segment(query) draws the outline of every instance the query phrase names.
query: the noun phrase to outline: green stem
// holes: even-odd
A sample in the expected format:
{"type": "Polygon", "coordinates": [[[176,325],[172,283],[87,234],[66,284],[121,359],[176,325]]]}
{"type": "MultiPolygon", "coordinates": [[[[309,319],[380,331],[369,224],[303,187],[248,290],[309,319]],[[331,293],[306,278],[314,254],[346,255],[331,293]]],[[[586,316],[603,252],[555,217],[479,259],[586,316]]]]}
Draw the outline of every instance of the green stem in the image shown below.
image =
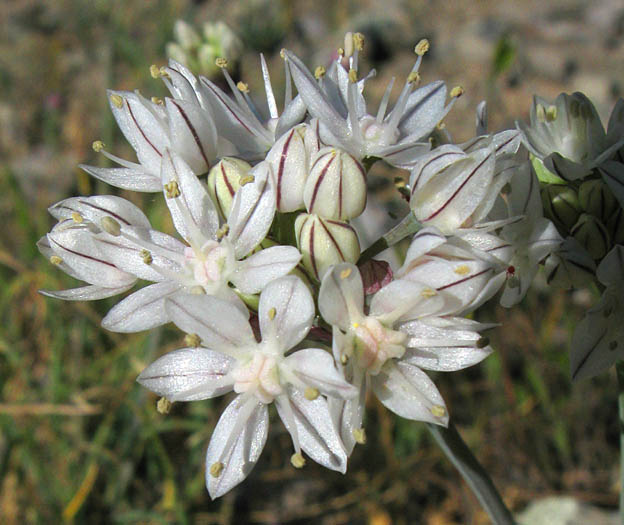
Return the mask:
{"type": "Polygon", "coordinates": [[[440,447],[460,473],[492,520],[495,525],[514,525],[514,520],[512,514],[506,506],[486,471],[472,453],[453,424],[449,422],[448,428],[428,423],[427,427],[440,447]]]}
{"type": "Polygon", "coordinates": [[[418,231],[422,228],[422,224],[417,220],[411,210],[404,219],[364,251],[358,260],[358,264],[365,262],[386,249],[418,231]]]}
{"type": "Polygon", "coordinates": [[[624,360],[619,360],[616,364],[616,371],[618,383],[618,396],[619,418],[620,450],[620,505],[619,510],[621,523],[624,523],[624,360]]]}

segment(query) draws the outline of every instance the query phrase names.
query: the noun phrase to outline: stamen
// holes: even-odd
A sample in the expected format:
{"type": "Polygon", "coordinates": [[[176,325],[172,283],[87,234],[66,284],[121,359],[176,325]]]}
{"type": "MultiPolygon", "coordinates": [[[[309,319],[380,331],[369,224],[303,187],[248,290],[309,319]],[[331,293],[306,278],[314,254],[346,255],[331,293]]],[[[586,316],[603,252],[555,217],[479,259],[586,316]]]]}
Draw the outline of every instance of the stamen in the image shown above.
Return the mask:
{"type": "Polygon", "coordinates": [[[348,75],[349,81],[352,83],[357,83],[357,71],[354,69],[350,69],[348,75]]]}
{"type": "Polygon", "coordinates": [[[269,71],[263,54],[260,54],[262,74],[263,74],[263,79],[269,112],[271,118],[276,120],[279,116],[276,101],[271,82],[269,71]]]}
{"type": "Polygon", "coordinates": [[[111,235],[116,237],[121,234],[121,226],[119,222],[114,218],[109,216],[104,216],[100,221],[100,225],[103,230],[107,233],[111,235]]]}
{"type": "Polygon", "coordinates": [[[230,229],[229,224],[225,223],[217,230],[216,234],[217,240],[220,240],[228,234],[230,229]]]}
{"type": "Polygon", "coordinates": [[[458,266],[453,270],[455,274],[462,275],[466,275],[470,272],[470,268],[467,264],[463,264],[458,266]]]}
{"type": "Polygon", "coordinates": [[[357,32],[353,34],[353,43],[356,49],[356,50],[361,51],[363,50],[365,38],[363,34],[359,32],[357,32]]]}
{"type": "Polygon", "coordinates": [[[344,280],[350,276],[352,272],[352,269],[350,268],[346,268],[340,272],[340,278],[344,280]]]}
{"type": "Polygon", "coordinates": [[[318,80],[322,78],[326,73],[326,68],[323,66],[318,66],[315,68],[314,75],[317,80],[318,80]]]}
{"type": "Polygon", "coordinates": [[[80,224],[83,222],[83,218],[81,214],[77,212],[72,212],[71,216],[74,222],[80,224]]]}
{"type": "Polygon", "coordinates": [[[417,55],[421,57],[422,56],[429,50],[430,44],[428,40],[426,39],[421,39],[417,44],[415,47],[414,51],[417,55]]]}
{"type": "Polygon", "coordinates": [[[255,181],[255,177],[253,175],[249,174],[240,178],[239,183],[242,186],[247,185],[245,184],[251,183],[255,181]]]}
{"type": "Polygon", "coordinates": [[[153,258],[151,254],[148,250],[144,249],[140,250],[140,255],[143,261],[146,265],[151,265],[153,262],[153,258]]]}
{"type": "Polygon", "coordinates": [[[268,316],[270,320],[273,320],[275,318],[276,314],[276,309],[275,307],[271,307],[268,312],[268,316]]]}
{"type": "Polygon", "coordinates": [[[311,401],[312,401],[318,398],[320,394],[318,389],[310,387],[309,387],[305,389],[304,394],[305,398],[311,401]]]}
{"type": "Polygon", "coordinates": [[[413,71],[408,75],[407,80],[408,83],[413,85],[417,85],[420,81],[420,75],[417,71],[413,71]]]}
{"type": "Polygon", "coordinates": [[[421,295],[424,298],[429,298],[433,297],[437,295],[437,291],[431,288],[426,288],[422,290],[421,295]]]}
{"type": "Polygon", "coordinates": [[[178,185],[177,181],[173,180],[168,183],[165,184],[164,187],[166,194],[166,198],[170,199],[179,197],[181,193],[178,185]]]}
{"type": "Polygon", "coordinates": [[[304,467],[306,463],[306,461],[302,454],[299,451],[291,456],[291,463],[295,468],[300,469],[304,467]]]}
{"type": "Polygon", "coordinates": [[[239,90],[244,93],[249,93],[249,85],[241,81],[239,81],[236,85],[239,90]]]}
{"type": "Polygon", "coordinates": [[[446,414],[446,408],[441,405],[433,405],[430,410],[433,416],[437,418],[441,418],[445,416],[446,414]]]}
{"type": "Polygon", "coordinates": [[[349,358],[346,354],[342,354],[340,358],[340,361],[342,365],[346,365],[348,362],[349,358]]]}
{"type": "Polygon", "coordinates": [[[360,324],[361,323],[355,322],[353,324],[352,322],[352,327],[355,329],[359,328],[360,324]]]}
{"type": "Polygon", "coordinates": [[[222,69],[227,67],[228,63],[226,59],[222,57],[218,57],[217,59],[216,57],[215,64],[216,66],[222,69]]]}
{"type": "Polygon", "coordinates": [[[557,119],[557,107],[553,105],[550,105],[546,110],[546,115],[545,113],[546,120],[547,122],[551,122],[557,119]]]}
{"type": "Polygon", "coordinates": [[[391,92],[395,81],[395,77],[392,77],[386,89],[377,112],[376,121],[379,125],[383,121],[385,114],[388,105],[391,92]]]}
{"type": "Polygon", "coordinates": [[[164,102],[162,98],[153,96],[155,97],[151,97],[151,102],[157,105],[164,105],[164,102]]]}
{"type": "Polygon", "coordinates": [[[170,76],[168,72],[167,71],[165,66],[162,66],[160,69],[160,77],[164,79],[170,79],[170,76]]]}
{"type": "Polygon", "coordinates": [[[280,56],[283,60],[287,60],[286,51],[285,47],[280,50],[280,56]]]}
{"type": "Polygon", "coordinates": [[[546,115],[544,106],[541,104],[537,104],[535,109],[536,113],[536,117],[538,121],[542,123],[546,122],[546,115]]]}
{"type": "Polygon", "coordinates": [[[110,94],[110,99],[113,105],[118,108],[122,108],[123,106],[123,100],[124,100],[120,95],[116,94],[110,94]]]}
{"type": "Polygon", "coordinates": [[[168,414],[170,411],[173,403],[164,397],[161,397],[157,402],[156,408],[158,413],[164,415],[168,414]]]}
{"type": "Polygon", "coordinates": [[[340,47],[338,48],[337,49],[337,53],[339,57],[339,59],[342,59],[344,57],[345,53],[344,49],[340,47]]]}
{"type": "Polygon", "coordinates": [[[160,69],[157,65],[153,64],[149,68],[152,78],[157,79],[162,75],[160,75],[161,71],[160,69]]]}
{"type": "Polygon", "coordinates": [[[455,86],[451,91],[450,93],[450,97],[453,98],[457,98],[464,94],[464,90],[463,87],[459,86],[455,86]]]}
{"type": "Polygon", "coordinates": [[[354,40],[353,35],[350,31],[345,34],[344,41],[344,56],[345,58],[349,58],[353,55],[354,47],[354,40]]]}
{"type": "Polygon", "coordinates": [[[209,472],[212,477],[217,478],[219,477],[222,472],[224,468],[224,464],[221,462],[214,462],[210,467],[209,472]]]}
{"type": "Polygon", "coordinates": [[[490,339],[487,337],[482,337],[478,339],[476,343],[476,347],[480,349],[484,348],[488,346],[490,342],[490,339]]]}
{"type": "Polygon", "coordinates": [[[366,442],[366,436],[365,429],[363,428],[357,428],[359,429],[354,429],[352,430],[352,434],[357,444],[364,445],[366,442]]]}
{"type": "Polygon", "coordinates": [[[49,259],[50,263],[57,266],[60,265],[63,261],[64,260],[60,257],[56,255],[52,255],[49,259]]]}
{"type": "Polygon", "coordinates": [[[105,145],[101,140],[97,140],[92,143],[92,149],[97,153],[101,152],[105,146],[105,145]]]}
{"type": "Polygon", "coordinates": [[[198,348],[201,344],[201,339],[198,334],[194,333],[190,334],[186,334],[184,338],[184,343],[189,347],[198,348]]]}

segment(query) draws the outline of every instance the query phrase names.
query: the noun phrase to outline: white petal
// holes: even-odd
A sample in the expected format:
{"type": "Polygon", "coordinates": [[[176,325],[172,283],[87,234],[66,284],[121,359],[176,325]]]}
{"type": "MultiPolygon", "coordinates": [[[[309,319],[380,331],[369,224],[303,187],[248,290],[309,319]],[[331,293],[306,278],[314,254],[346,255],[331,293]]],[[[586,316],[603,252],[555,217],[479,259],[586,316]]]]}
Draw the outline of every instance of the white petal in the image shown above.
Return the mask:
{"type": "Polygon", "coordinates": [[[248,318],[232,303],[211,296],[183,294],[170,298],[167,302],[166,309],[171,319],[179,328],[188,333],[195,333],[200,336],[203,345],[212,349],[230,354],[237,348],[242,348],[255,344],[255,339],[249,325],[248,318]]]}
{"type": "Polygon", "coordinates": [[[266,162],[261,162],[252,169],[248,174],[254,177],[253,181],[242,186],[236,193],[228,220],[229,230],[228,236],[235,248],[236,255],[239,259],[246,255],[265,238],[271,225],[276,209],[276,200],[275,189],[270,172],[270,165],[266,162]]]}
{"type": "Polygon", "coordinates": [[[116,288],[107,288],[95,285],[89,285],[77,288],[62,290],[39,290],[39,293],[46,296],[59,299],[71,301],[84,301],[104,299],[124,292],[131,288],[134,284],[133,282],[132,284],[116,288]]]}
{"type": "Polygon", "coordinates": [[[322,281],[318,302],[321,315],[329,324],[338,326],[344,330],[348,330],[352,322],[357,321],[363,315],[364,297],[364,292],[362,280],[359,271],[355,265],[348,263],[343,263],[332,266],[325,274],[322,281]]]}
{"type": "Polygon", "coordinates": [[[165,310],[164,304],[165,298],[179,290],[179,286],[176,282],[167,281],[147,286],[130,295],[120,302],[109,311],[102,321],[102,326],[107,330],[124,333],[132,333],[150,329],[166,323],[170,320],[165,310]]]}
{"type": "Polygon", "coordinates": [[[100,195],[102,196],[82,197],[76,197],[63,200],[48,209],[51,215],[59,220],[72,218],[74,213],[78,213],[83,219],[90,221],[99,226],[100,222],[103,217],[111,217],[118,221],[121,225],[131,225],[146,228],[150,227],[149,221],[142,211],[136,206],[130,202],[122,198],[110,195],[100,195]]]}
{"type": "Polygon", "coordinates": [[[402,318],[413,319],[438,313],[447,305],[444,294],[440,294],[427,285],[406,280],[395,280],[373,295],[370,306],[370,316],[377,317],[383,324],[391,325],[402,318]]]}
{"type": "Polygon", "coordinates": [[[372,377],[372,387],[379,400],[390,410],[400,416],[408,419],[433,423],[445,426],[448,424],[448,414],[443,400],[435,385],[424,372],[415,366],[406,363],[389,361],[378,375],[372,377]]]}
{"type": "Polygon", "coordinates": [[[268,432],[269,420],[267,406],[256,401],[252,398],[246,401],[239,395],[228,406],[222,414],[213,432],[206,456],[206,484],[212,500],[226,493],[244,480],[254,467],[264,447],[268,432]],[[218,476],[211,475],[211,469],[215,464],[223,466],[218,476]]]}
{"type": "Polygon", "coordinates": [[[292,435],[294,430],[290,426],[290,418],[284,415],[285,408],[284,404],[290,401],[296,429],[295,431],[302,449],[311,459],[325,467],[342,473],[346,473],[347,456],[343,445],[333,423],[328,407],[326,399],[320,396],[311,401],[305,398],[304,393],[289,386],[288,391],[288,396],[285,400],[281,395],[275,400],[278,412],[287,429],[292,435]]]}
{"type": "Polygon", "coordinates": [[[445,115],[445,107],[447,91],[445,84],[441,81],[437,81],[420,87],[410,94],[402,117],[399,123],[399,127],[404,135],[417,135],[424,137],[429,134],[445,115]]]}
{"type": "Polygon", "coordinates": [[[133,191],[146,192],[159,192],[163,189],[160,177],[158,173],[147,172],[142,169],[122,168],[106,168],[84,165],[82,164],[78,166],[90,175],[111,185],[119,188],[133,191]]]}
{"type": "Polygon", "coordinates": [[[265,288],[260,297],[258,313],[261,333],[264,341],[273,339],[281,350],[285,352],[296,345],[305,337],[309,330],[315,313],[315,305],[309,290],[302,280],[295,276],[285,276],[273,281],[265,288]]]}
{"type": "Polygon", "coordinates": [[[230,279],[242,293],[249,294],[254,294],[259,292],[266,287],[267,284],[275,279],[285,275],[295,268],[302,256],[295,247],[289,246],[274,246],[262,250],[246,259],[241,261],[236,271],[230,278],[230,279]]]}
{"type": "Polygon", "coordinates": [[[306,384],[319,390],[322,394],[335,397],[346,398],[354,398],[358,393],[357,389],[345,381],[344,377],[339,373],[334,364],[334,361],[330,353],[322,349],[310,348],[306,348],[295,352],[286,358],[285,364],[291,368],[294,374],[306,384]]]}
{"type": "Polygon", "coordinates": [[[236,361],[233,358],[205,348],[182,348],[168,353],[161,357],[151,364],[138,376],[137,380],[141,385],[171,401],[191,401],[207,399],[222,395],[231,390],[233,384],[224,379],[236,361]]]}
{"type": "Polygon", "coordinates": [[[214,239],[219,225],[218,214],[205,186],[197,177],[178,154],[169,151],[163,158],[161,176],[163,185],[175,181],[178,185],[180,196],[166,199],[176,230],[189,242],[195,241],[199,242],[198,236],[204,239],[214,239]]]}
{"type": "Polygon", "coordinates": [[[338,429],[347,453],[350,456],[356,444],[354,432],[362,430],[362,424],[365,411],[366,394],[367,390],[366,379],[361,370],[356,370],[352,380],[358,392],[357,397],[345,400],[332,397],[328,398],[328,404],[334,425],[338,429]]]}
{"type": "Polygon", "coordinates": [[[429,226],[422,229],[415,234],[408,249],[403,266],[396,273],[397,277],[402,277],[409,271],[410,265],[413,261],[430,252],[436,248],[446,243],[447,239],[437,228],[429,226]]]}

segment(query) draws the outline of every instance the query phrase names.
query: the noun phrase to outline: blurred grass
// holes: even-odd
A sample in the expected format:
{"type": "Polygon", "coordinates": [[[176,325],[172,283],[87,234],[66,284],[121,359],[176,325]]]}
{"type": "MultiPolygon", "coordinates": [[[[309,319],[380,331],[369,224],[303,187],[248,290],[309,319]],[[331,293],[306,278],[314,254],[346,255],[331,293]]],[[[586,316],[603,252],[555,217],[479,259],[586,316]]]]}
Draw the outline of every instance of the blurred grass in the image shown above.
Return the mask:
{"type": "MultiPolygon", "coordinates": [[[[143,207],[156,228],[172,228],[160,196],[128,194],[95,182],[74,168],[78,162],[99,163],[89,146],[94,139],[103,139],[118,155],[131,158],[131,151],[119,135],[106,104],[104,88],[138,89],[161,96],[164,88],[148,76],[149,64],[164,62],[164,48],[176,16],[200,20],[223,16],[250,46],[264,49],[277,66],[279,48],[286,44],[302,51],[313,44],[304,24],[324,28],[335,40],[346,25],[381,28],[375,38],[383,53],[375,57],[385,69],[406,63],[383,28],[363,16],[351,18],[350,2],[279,2],[280,16],[255,25],[265,3],[253,1],[234,6],[223,2],[160,1],[145,3],[65,0],[51,4],[23,0],[1,6],[3,35],[0,39],[0,83],[5,95],[0,107],[0,284],[0,515],[3,523],[276,523],[487,523],[486,517],[453,468],[437,450],[422,425],[394,417],[371,399],[367,418],[368,445],[356,448],[345,477],[310,464],[301,472],[290,467],[290,438],[276,420],[263,456],[247,481],[222,499],[211,503],[204,486],[203,456],[214,425],[227,400],[175,405],[168,416],[156,413],[156,397],[134,383],[144,365],[181,344],[181,334],[172,327],[131,335],[104,332],[98,322],[117,299],[88,303],[68,303],[45,298],[36,291],[76,286],[37,253],[35,243],[52,225],[44,208],[69,195],[103,192],[120,194],[143,207]]],[[[494,478],[507,502],[515,509],[544,494],[567,493],[600,505],[615,506],[617,441],[615,378],[610,374],[572,386],[568,378],[567,337],[584,310],[569,293],[553,293],[538,287],[521,306],[509,312],[491,304],[478,314],[481,320],[502,323],[490,335],[497,352],[480,365],[459,373],[440,374],[435,378],[463,435],[494,478]]],[[[499,88],[514,50],[502,39],[493,54],[493,89],[499,88]]],[[[241,71],[257,71],[257,58],[252,48],[242,61],[241,71]]],[[[445,57],[433,55],[427,75],[445,61],[445,57]]],[[[412,17],[427,6],[415,3],[404,14],[412,17]]],[[[459,133],[472,133],[473,117],[459,133]]],[[[422,25],[417,36],[436,29],[422,25]]],[[[372,2],[359,2],[360,9],[371,8],[372,2]]]]}

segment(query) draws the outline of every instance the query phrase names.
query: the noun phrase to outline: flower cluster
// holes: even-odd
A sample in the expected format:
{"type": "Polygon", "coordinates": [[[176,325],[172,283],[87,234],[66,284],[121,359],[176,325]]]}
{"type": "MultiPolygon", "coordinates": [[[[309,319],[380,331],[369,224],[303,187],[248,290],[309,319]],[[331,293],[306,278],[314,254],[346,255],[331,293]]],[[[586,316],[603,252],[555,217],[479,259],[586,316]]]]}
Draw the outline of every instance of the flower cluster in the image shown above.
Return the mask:
{"type": "MultiPolygon", "coordinates": [[[[303,467],[304,454],[321,465],[342,472],[356,443],[365,443],[364,408],[368,389],[392,412],[409,419],[447,426],[450,417],[443,398],[425,371],[454,371],[476,364],[492,351],[482,331],[491,327],[465,317],[504,287],[500,302],[507,307],[521,301],[542,262],[559,250],[562,238],[551,221],[543,216],[538,180],[521,145],[522,133],[516,130],[488,134],[484,103],[477,108],[477,137],[456,145],[441,130],[441,122],[463,91],[438,81],[420,86],[419,68],[430,44],[424,39],[415,46],[416,60],[390,110],[394,79],[388,86],[376,112],[370,113],[364,90],[376,73],[359,74],[363,35],[348,33],[335,61],[312,72],[291,51],[283,50],[287,86],[280,114],[264,57],[260,57],[268,114],[256,106],[245,83],[231,78],[225,58],[216,59],[232,94],[173,60],[165,67],[151,66],[152,75],[163,80],[171,97],[146,99],[138,93],[109,91],[110,106],[119,127],[136,152],[137,162],[120,159],[96,141],[93,147],[119,166],[112,168],[82,166],[89,174],[119,188],[144,192],[162,192],[178,236],[156,231],[141,210],[127,200],[109,195],[68,198],[49,209],[58,222],[39,243],[40,250],[63,271],[87,284],[70,290],[43,292],[65,300],[93,300],[124,293],[141,280],[151,283],[125,297],[103,318],[103,327],[116,332],[136,332],[172,322],[186,333],[185,347],[166,354],[145,369],[137,381],[170,401],[196,401],[233,392],[237,394],[218,421],[207,452],[206,481],[212,498],[223,494],[246,478],[266,444],[269,405],[274,404],[293,441],[292,465],[303,467]],[[403,171],[408,179],[399,187],[411,207],[408,216],[363,253],[354,219],[367,210],[367,173],[378,160],[403,171]],[[404,262],[393,269],[371,257],[404,238],[410,243],[404,262]]],[[[605,299],[602,310],[616,316],[621,302],[605,299]]],[[[604,284],[612,290],[611,259],[605,259],[604,284]]]]}
{"type": "Polygon", "coordinates": [[[559,253],[554,255],[546,262],[549,280],[566,287],[577,286],[593,282],[602,290],[602,296],[598,304],[590,310],[574,332],[571,353],[571,373],[573,379],[587,378],[604,371],[624,356],[624,342],[621,323],[624,304],[624,124],[624,100],[620,99],[612,111],[606,132],[592,102],[582,93],[567,94],[563,93],[552,103],[535,96],[529,125],[519,122],[517,127],[522,130],[526,147],[530,151],[543,183],[542,196],[544,210],[565,240],[559,253]]]}

